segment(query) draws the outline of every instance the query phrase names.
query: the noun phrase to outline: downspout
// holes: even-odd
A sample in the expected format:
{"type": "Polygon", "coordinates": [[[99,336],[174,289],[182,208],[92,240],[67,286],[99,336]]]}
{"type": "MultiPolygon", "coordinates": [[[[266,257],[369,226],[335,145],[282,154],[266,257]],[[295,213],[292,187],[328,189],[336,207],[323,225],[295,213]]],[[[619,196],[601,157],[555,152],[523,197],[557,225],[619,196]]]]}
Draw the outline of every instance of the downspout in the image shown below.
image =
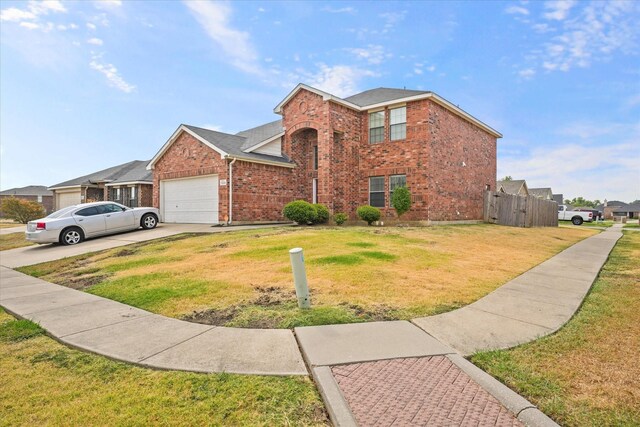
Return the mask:
{"type": "Polygon", "coordinates": [[[227,225],[230,225],[232,222],[233,210],[232,206],[233,200],[233,164],[238,160],[235,157],[229,164],[229,171],[228,194],[229,198],[228,205],[228,218],[227,225]]]}

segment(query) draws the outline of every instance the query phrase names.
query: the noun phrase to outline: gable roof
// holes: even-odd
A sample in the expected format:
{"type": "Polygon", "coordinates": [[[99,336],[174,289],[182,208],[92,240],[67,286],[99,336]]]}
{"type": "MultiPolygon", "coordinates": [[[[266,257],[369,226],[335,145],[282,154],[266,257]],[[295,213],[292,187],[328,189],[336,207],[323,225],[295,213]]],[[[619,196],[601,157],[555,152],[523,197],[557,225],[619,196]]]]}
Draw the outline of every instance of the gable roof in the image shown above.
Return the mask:
{"type": "Polygon", "coordinates": [[[0,195],[5,196],[52,196],[53,194],[46,186],[33,185],[17,188],[8,189],[0,192],[0,195]]]}
{"type": "Polygon", "coordinates": [[[385,88],[382,87],[369,90],[351,96],[343,99],[362,107],[383,103],[391,102],[397,100],[430,93],[426,91],[409,90],[403,89],[385,88]]]}
{"type": "Polygon", "coordinates": [[[111,182],[105,185],[107,186],[138,183],[143,184],[153,184],[153,175],[152,171],[146,169],[148,161],[140,161],[132,168],[116,178],[111,182]]]}
{"type": "Polygon", "coordinates": [[[395,103],[408,102],[423,99],[430,99],[460,117],[476,125],[497,138],[501,138],[502,134],[455,105],[433,92],[429,91],[421,91],[401,89],[385,88],[378,88],[359,93],[346,98],[341,98],[310,86],[300,83],[274,108],[274,113],[281,114],[283,106],[301,90],[306,90],[323,97],[323,101],[331,101],[342,105],[357,111],[365,111],[375,108],[381,107],[395,103]]]}
{"type": "Polygon", "coordinates": [[[65,187],[71,187],[91,185],[103,182],[107,183],[112,182],[135,169],[140,172],[140,168],[136,169],[136,167],[147,164],[147,161],[143,161],[135,160],[86,175],[63,182],[54,185],[49,187],[50,190],[65,187]]]}
{"type": "Polygon", "coordinates": [[[241,150],[248,150],[257,145],[263,142],[268,141],[284,133],[283,128],[282,119],[281,119],[259,126],[243,131],[237,133],[236,135],[246,138],[245,142],[241,146],[241,150]]]}
{"type": "MultiPolygon", "coordinates": [[[[244,151],[243,147],[247,142],[248,138],[239,134],[234,135],[202,128],[190,125],[182,124],[149,162],[146,168],[149,170],[153,169],[155,164],[162,156],[182,132],[186,132],[210,148],[220,154],[221,158],[228,158],[287,167],[295,167],[295,164],[283,155],[281,157],[244,151]]],[[[278,127],[273,124],[277,122],[274,122],[244,131],[255,140],[262,134],[268,133],[278,127]]]]}
{"type": "Polygon", "coordinates": [[[553,199],[553,195],[552,190],[551,188],[528,188],[528,190],[529,194],[540,198],[548,196],[552,199],[553,199]]]}
{"type": "Polygon", "coordinates": [[[520,190],[524,185],[526,190],[526,180],[512,180],[504,181],[497,181],[497,189],[499,192],[501,188],[505,193],[510,194],[518,194],[520,190]]]}

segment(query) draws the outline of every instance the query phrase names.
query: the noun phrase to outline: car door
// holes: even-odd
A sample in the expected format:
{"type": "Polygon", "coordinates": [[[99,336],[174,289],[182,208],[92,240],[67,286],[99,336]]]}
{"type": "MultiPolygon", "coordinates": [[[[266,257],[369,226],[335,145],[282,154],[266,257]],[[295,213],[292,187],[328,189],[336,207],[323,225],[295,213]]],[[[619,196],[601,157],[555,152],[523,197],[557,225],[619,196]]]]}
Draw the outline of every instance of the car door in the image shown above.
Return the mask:
{"type": "Polygon", "coordinates": [[[137,224],[135,224],[135,216],[133,210],[124,208],[119,205],[113,204],[106,204],[101,206],[103,206],[105,210],[106,231],[109,233],[114,232],[129,230],[137,228],[137,224]]]}
{"type": "Polygon", "coordinates": [[[85,237],[89,237],[94,235],[103,234],[106,228],[104,215],[100,213],[96,206],[92,206],[81,209],[73,214],[73,217],[75,221],[83,230],[85,237]]]}

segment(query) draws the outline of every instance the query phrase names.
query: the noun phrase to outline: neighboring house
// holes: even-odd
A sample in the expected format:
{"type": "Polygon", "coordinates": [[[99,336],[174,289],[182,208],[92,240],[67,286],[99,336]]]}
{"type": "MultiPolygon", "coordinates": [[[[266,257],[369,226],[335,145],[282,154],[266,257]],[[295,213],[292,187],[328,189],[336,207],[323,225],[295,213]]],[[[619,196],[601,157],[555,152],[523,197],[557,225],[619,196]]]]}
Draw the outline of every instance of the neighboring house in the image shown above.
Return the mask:
{"type": "Polygon", "coordinates": [[[496,192],[502,192],[508,194],[512,194],[527,197],[530,193],[525,180],[506,180],[502,181],[498,181],[496,184],[496,192]]]}
{"type": "Polygon", "coordinates": [[[382,88],[370,90],[347,98],[341,98],[300,83],[273,111],[283,118],[233,135],[181,124],[149,163],[148,168],[154,171],[154,206],[159,207],[164,222],[199,222],[204,223],[268,221],[282,220],[282,208],[288,202],[299,199],[326,204],[332,213],[344,212],[354,219],[357,206],[369,204],[381,208],[385,217],[395,217],[395,211],[390,205],[390,196],[395,188],[406,185],[412,193],[412,209],[402,218],[426,221],[481,220],[483,212],[483,193],[486,188],[496,188],[496,142],[501,134],[433,92],[382,88]]]}
{"type": "Polygon", "coordinates": [[[596,208],[602,211],[605,219],[612,219],[615,217],[625,217],[629,219],[636,219],[640,218],[640,203],[636,203],[628,204],[624,202],[618,201],[607,201],[605,200],[604,204],[596,208]]]}
{"type": "Polygon", "coordinates": [[[116,201],[130,207],[150,205],[152,198],[152,188],[153,184],[152,173],[146,169],[147,161],[133,161],[109,168],[54,185],[48,188],[54,192],[54,204],[56,210],[81,203],[107,200],[116,201]]]}
{"type": "MultiPolygon", "coordinates": [[[[0,192],[0,201],[6,198],[13,197],[29,201],[33,201],[42,205],[48,215],[53,211],[53,193],[44,186],[33,185],[19,188],[13,188],[0,192]]],[[[4,216],[0,210],[0,217],[4,216]]]]}
{"type": "Polygon", "coordinates": [[[545,200],[548,200],[555,201],[554,198],[551,188],[528,188],[528,191],[529,195],[545,200]]]}
{"type": "Polygon", "coordinates": [[[564,204],[564,200],[562,192],[561,194],[553,194],[553,200],[559,205],[560,205],[564,204]]]}

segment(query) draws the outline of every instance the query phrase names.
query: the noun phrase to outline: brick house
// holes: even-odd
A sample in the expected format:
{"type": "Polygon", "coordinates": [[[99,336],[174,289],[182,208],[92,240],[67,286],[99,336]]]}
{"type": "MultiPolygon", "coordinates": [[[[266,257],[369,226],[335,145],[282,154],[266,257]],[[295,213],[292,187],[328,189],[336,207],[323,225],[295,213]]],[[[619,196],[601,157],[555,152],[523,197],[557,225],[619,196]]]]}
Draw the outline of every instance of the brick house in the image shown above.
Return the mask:
{"type": "Polygon", "coordinates": [[[496,191],[508,194],[519,195],[517,196],[527,197],[531,195],[525,180],[505,180],[501,181],[497,181],[496,186],[496,191]]]}
{"type": "Polygon", "coordinates": [[[438,221],[481,220],[484,190],[496,188],[496,143],[501,134],[433,92],[382,88],[370,90],[347,98],[340,98],[300,83],[274,110],[282,119],[232,135],[182,124],[147,165],[154,171],[153,205],[159,208],[164,222],[202,222],[206,223],[272,221],[282,220],[282,208],[287,202],[298,199],[325,204],[332,213],[344,212],[354,219],[356,208],[369,203],[381,209],[385,218],[395,218],[395,211],[390,205],[390,195],[397,186],[406,185],[412,193],[413,205],[403,219],[429,222],[438,221]]]}
{"type": "MultiPolygon", "coordinates": [[[[51,213],[53,210],[53,194],[46,186],[32,185],[24,187],[8,189],[0,192],[0,201],[12,197],[29,201],[33,201],[41,204],[47,214],[51,213]]],[[[0,217],[4,217],[1,211],[0,212],[0,217]]]]}
{"type": "Polygon", "coordinates": [[[152,187],[153,183],[152,172],[146,169],[147,161],[140,161],[136,160],[112,167],[54,185],[48,188],[54,193],[54,205],[56,210],[72,205],[94,201],[115,201],[130,207],[145,206],[150,206],[152,202],[152,187]]]}

